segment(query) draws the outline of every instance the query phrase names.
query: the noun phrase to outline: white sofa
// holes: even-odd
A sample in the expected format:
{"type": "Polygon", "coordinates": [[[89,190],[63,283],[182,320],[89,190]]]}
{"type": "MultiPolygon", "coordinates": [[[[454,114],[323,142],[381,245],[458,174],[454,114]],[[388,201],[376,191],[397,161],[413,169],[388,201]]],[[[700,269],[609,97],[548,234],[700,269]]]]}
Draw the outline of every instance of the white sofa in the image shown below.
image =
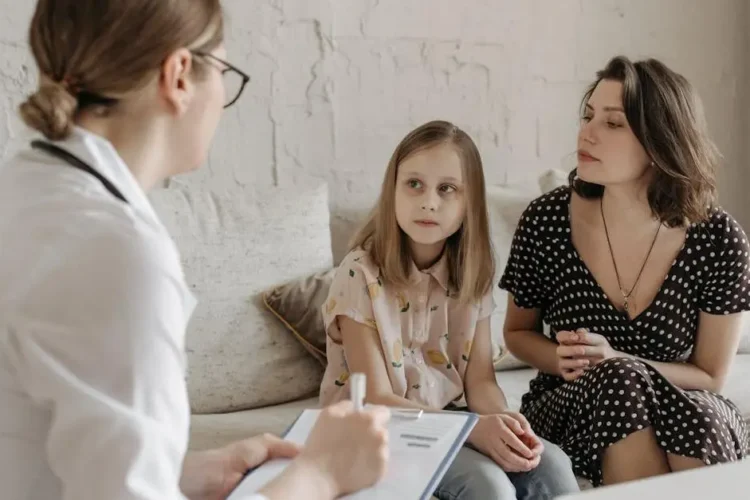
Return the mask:
{"type": "MultiPolygon", "coordinates": [[[[326,186],[282,188],[259,191],[240,190],[212,192],[173,183],[169,188],[153,193],[151,199],[174,238],[182,254],[187,279],[200,301],[189,327],[187,343],[189,366],[188,382],[193,413],[190,448],[205,449],[263,432],[283,433],[301,410],[317,406],[316,394],[323,368],[301,345],[291,332],[261,304],[260,294],[275,286],[331,268],[335,259],[330,235],[332,220],[338,223],[334,231],[347,237],[359,221],[331,216],[326,186]]],[[[488,187],[493,242],[497,252],[499,276],[504,266],[517,220],[530,200],[564,181],[564,174],[552,171],[540,178],[539,185],[512,188],[496,186],[488,187]]],[[[737,403],[746,418],[750,419],[750,332],[746,332],[724,393],[737,403]]],[[[509,355],[503,355],[497,363],[497,379],[513,408],[518,408],[522,396],[535,372],[522,366],[509,355]]],[[[500,345],[506,295],[496,288],[497,310],[492,319],[494,340],[500,345]]],[[[335,248],[344,248],[343,241],[334,241],[335,248]]],[[[363,207],[357,219],[370,207],[363,207]]]]}
{"type": "MultiPolygon", "coordinates": [[[[264,408],[221,414],[193,415],[191,437],[191,449],[204,449],[223,444],[235,439],[240,439],[248,435],[263,432],[282,433],[290,425],[301,410],[317,407],[317,397],[311,397],[264,408]]],[[[745,419],[750,421],[750,353],[737,354],[727,385],[723,393],[738,405],[745,419]]],[[[535,370],[527,368],[496,372],[497,381],[504,391],[511,407],[519,408],[522,394],[528,389],[528,384],[535,374],[535,370]]]]}

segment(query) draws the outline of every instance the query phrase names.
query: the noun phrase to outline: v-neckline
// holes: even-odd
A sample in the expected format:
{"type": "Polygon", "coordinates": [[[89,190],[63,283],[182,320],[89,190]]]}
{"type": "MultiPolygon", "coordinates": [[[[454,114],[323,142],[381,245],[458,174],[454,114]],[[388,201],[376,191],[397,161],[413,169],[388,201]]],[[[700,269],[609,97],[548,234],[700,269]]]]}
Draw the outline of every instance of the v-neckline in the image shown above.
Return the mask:
{"type": "Polygon", "coordinates": [[[575,258],[581,265],[585,272],[601,293],[603,299],[606,303],[608,307],[614,311],[618,317],[625,321],[629,325],[634,324],[661,299],[666,285],[671,278],[676,266],[686,249],[694,225],[690,224],[687,228],[684,240],[679,250],[676,254],[655,295],[646,307],[635,316],[631,318],[627,311],[621,310],[618,308],[596,278],[586,262],[581,256],[572,240],[573,236],[571,206],[573,196],[572,187],[567,189],[568,200],[565,204],[567,212],[566,216],[567,226],[567,236],[566,241],[575,258]]]}

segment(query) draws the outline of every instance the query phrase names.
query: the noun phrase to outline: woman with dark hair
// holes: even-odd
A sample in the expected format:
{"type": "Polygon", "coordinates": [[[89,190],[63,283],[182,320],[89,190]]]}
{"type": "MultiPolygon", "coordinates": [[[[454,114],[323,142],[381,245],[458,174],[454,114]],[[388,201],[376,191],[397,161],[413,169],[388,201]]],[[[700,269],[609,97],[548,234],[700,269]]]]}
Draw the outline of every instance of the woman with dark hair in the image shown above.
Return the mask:
{"type": "Polygon", "coordinates": [[[500,286],[510,292],[504,337],[511,352],[540,370],[522,401],[522,411],[540,436],[560,445],[572,458],[575,471],[598,486],[740,459],[748,455],[748,429],[735,404],[719,395],[738,345],[742,313],[750,309],[750,254],[747,237],[736,221],[717,205],[715,176],[720,156],[707,133],[700,100],[686,79],[655,59],[636,62],[617,56],[600,73],[584,97],[578,143],[578,166],[568,184],[533,201],[522,216],[500,286]],[[550,324],[550,338],[541,333],[541,321],[550,324]]]}

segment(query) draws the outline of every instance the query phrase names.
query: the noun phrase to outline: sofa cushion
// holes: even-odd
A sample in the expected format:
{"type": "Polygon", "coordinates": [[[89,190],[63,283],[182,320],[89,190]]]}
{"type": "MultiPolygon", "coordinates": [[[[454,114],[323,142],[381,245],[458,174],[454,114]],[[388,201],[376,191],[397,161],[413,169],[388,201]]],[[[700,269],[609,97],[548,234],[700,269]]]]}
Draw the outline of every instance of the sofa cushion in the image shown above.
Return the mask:
{"type": "MultiPolygon", "coordinates": [[[[224,445],[236,440],[267,432],[280,435],[292,424],[302,410],[308,408],[315,408],[319,405],[316,397],[266,408],[220,415],[194,415],[192,419],[190,449],[197,450],[212,448],[224,445]]],[[[750,423],[750,393],[747,389],[747,381],[750,377],[750,355],[738,355],[734,361],[724,393],[731,400],[736,403],[745,419],[750,423]]],[[[498,372],[495,377],[505,394],[510,408],[515,409],[520,408],[521,397],[528,390],[529,382],[537,372],[530,368],[498,372]]],[[[579,477],[579,484],[582,490],[592,488],[591,483],[579,477]]]]}
{"type": "Polygon", "coordinates": [[[258,192],[240,189],[209,191],[177,184],[173,187],[155,191],[149,197],[180,250],[187,281],[200,301],[188,327],[187,344],[189,365],[188,386],[193,413],[212,413],[254,408],[298,399],[316,392],[322,377],[322,368],[262,305],[260,293],[279,283],[332,267],[327,188],[323,186],[310,188],[273,188],[258,192]]]}
{"type": "MultiPolygon", "coordinates": [[[[523,212],[532,201],[543,193],[549,191],[567,183],[567,173],[560,170],[550,169],[539,177],[536,186],[487,186],[487,198],[490,223],[491,236],[496,258],[496,273],[494,283],[498,284],[506,266],[514,234],[523,212]]],[[[495,365],[496,370],[501,371],[522,368],[528,366],[516,358],[504,347],[503,332],[504,321],[507,308],[507,292],[495,286],[493,294],[497,307],[491,317],[491,327],[493,342],[498,345],[502,355],[495,365]]]]}
{"type": "Polygon", "coordinates": [[[324,366],[326,365],[326,335],[322,312],[322,308],[327,299],[331,283],[335,274],[336,268],[332,268],[277,286],[264,294],[264,302],[266,306],[300,342],[304,348],[324,366]]]}
{"type": "Polygon", "coordinates": [[[750,354],[750,314],[745,314],[743,320],[742,331],[739,344],[738,353],[743,354],[750,354]]]}
{"type": "Polygon", "coordinates": [[[282,436],[288,427],[292,424],[303,410],[318,407],[318,397],[312,397],[277,405],[244,411],[220,414],[192,415],[189,448],[193,450],[202,450],[220,447],[235,441],[266,433],[282,436]]]}
{"type": "Polygon", "coordinates": [[[496,370],[505,370],[525,367],[526,365],[511,354],[504,346],[503,331],[505,316],[507,308],[507,292],[497,286],[506,266],[513,237],[519,220],[526,207],[534,198],[538,196],[540,192],[530,189],[521,189],[504,186],[487,186],[487,197],[491,237],[496,261],[496,271],[493,283],[493,296],[496,307],[490,320],[493,343],[499,347],[503,354],[495,365],[496,370]]]}
{"type": "MultiPolygon", "coordinates": [[[[536,186],[487,186],[487,202],[490,218],[490,232],[495,252],[496,266],[494,283],[498,284],[507,264],[511,244],[523,212],[530,203],[541,194],[566,184],[568,174],[560,170],[550,169],[538,177],[536,186]]],[[[505,348],[505,343],[503,339],[503,328],[508,301],[508,293],[495,285],[493,293],[497,306],[490,320],[493,342],[497,344],[502,355],[495,364],[495,369],[499,371],[523,368],[527,365],[518,359],[505,348]]]]}
{"type": "MultiPolygon", "coordinates": [[[[303,409],[318,407],[318,398],[308,398],[294,402],[265,408],[219,415],[196,415],[192,416],[191,448],[198,449],[220,445],[239,439],[261,433],[268,432],[281,435],[303,409]]],[[[723,394],[736,404],[744,418],[750,423],[750,393],[747,389],[747,380],[750,380],[750,355],[738,355],[734,362],[723,394]]],[[[530,382],[537,372],[530,368],[495,373],[496,379],[504,392],[510,408],[516,410],[520,408],[521,398],[528,390],[530,382]]]]}
{"type": "MultiPolygon", "coordinates": [[[[291,425],[303,409],[318,407],[318,398],[305,398],[294,402],[246,411],[240,411],[231,413],[208,415],[193,415],[191,422],[191,435],[190,448],[197,450],[222,446],[236,440],[267,432],[280,435],[291,425]]],[[[516,409],[520,408],[521,397],[528,389],[529,382],[536,372],[532,368],[527,368],[496,373],[496,378],[506,397],[510,408],[516,409]]]]}
{"type": "Polygon", "coordinates": [[[750,421],[750,353],[746,354],[738,354],[734,359],[723,393],[727,397],[737,405],[745,420],[750,421]]]}

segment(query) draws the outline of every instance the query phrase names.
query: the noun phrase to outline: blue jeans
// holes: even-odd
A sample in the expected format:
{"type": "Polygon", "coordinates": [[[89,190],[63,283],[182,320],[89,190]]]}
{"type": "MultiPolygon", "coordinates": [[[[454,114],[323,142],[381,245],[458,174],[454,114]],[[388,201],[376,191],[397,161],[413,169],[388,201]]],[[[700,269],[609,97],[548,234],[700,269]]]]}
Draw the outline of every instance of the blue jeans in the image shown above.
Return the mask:
{"type": "Polygon", "coordinates": [[[578,483],[573,472],[570,459],[559,447],[543,439],[544,451],[539,465],[533,470],[523,473],[506,473],[493,460],[478,452],[465,446],[459,452],[434,494],[440,500],[510,500],[515,499],[532,500],[541,500],[552,499],[559,495],[573,493],[579,491],[578,483]]]}

